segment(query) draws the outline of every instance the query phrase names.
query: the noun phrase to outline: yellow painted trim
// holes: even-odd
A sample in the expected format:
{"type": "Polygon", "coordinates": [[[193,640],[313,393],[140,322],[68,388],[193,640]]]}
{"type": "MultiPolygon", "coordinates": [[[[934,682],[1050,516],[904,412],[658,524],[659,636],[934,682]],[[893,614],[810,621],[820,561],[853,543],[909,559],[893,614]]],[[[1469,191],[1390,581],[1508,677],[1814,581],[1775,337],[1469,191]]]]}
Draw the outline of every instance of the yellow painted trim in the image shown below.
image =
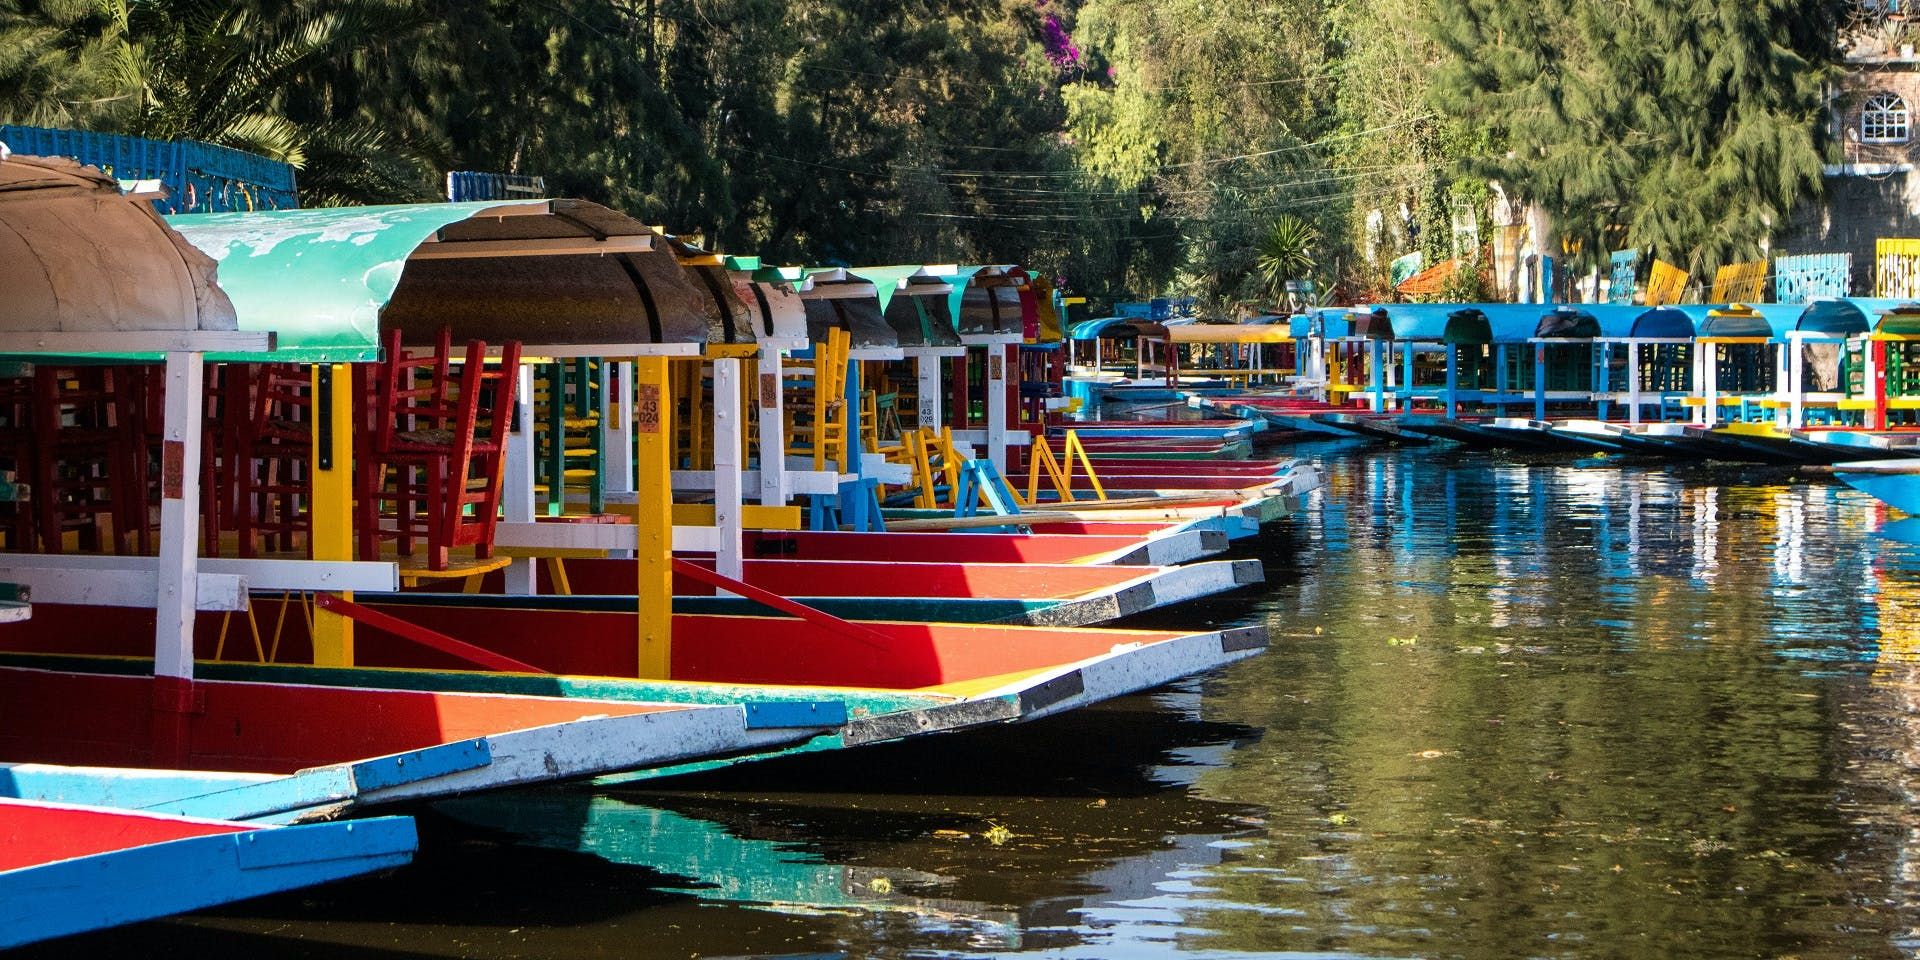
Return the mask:
{"type": "Polygon", "coordinates": [[[1051,665],[1030,670],[955,682],[914,689],[914,693],[930,693],[955,696],[961,698],[973,698],[992,690],[999,689],[1029,678],[1059,670],[1062,665],[1051,665]]]}
{"type": "Polygon", "coordinates": [[[427,567],[424,559],[406,558],[399,564],[400,579],[403,586],[417,586],[421,583],[431,581],[477,579],[489,573],[503,569],[512,563],[512,557],[495,556],[485,559],[454,559],[445,570],[433,570],[427,567]]]}
{"type": "MultiPolygon", "coordinates": [[[[740,513],[743,526],[753,529],[797,530],[802,522],[802,509],[797,506],[777,506],[753,504],[742,504],[740,513]]],[[[675,526],[700,527],[715,525],[714,507],[710,504],[677,504],[672,504],[672,521],[675,526]]]]}
{"type": "Polygon", "coordinates": [[[1773,438],[1785,439],[1789,436],[1770,423],[1733,423],[1716,426],[1716,432],[1739,436],[1773,438]]]}
{"type": "Polygon", "coordinates": [[[726,358],[748,359],[756,357],[759,352],[758,344],[707,344],[703,350],[703,354],[707,359],[726,358]]]}
{"type": "Polygon", "coordinates": [[[570,559],[587,559],[604,558],[608,551],[582,548],[534,547],[496,547],[495,551],[498,555],[516,559],[547,559],[551,558],[570,559]]]}
{"type": "MultiPolygon", "coordinates": [[[[323,561],[349,561],[355,559],[353,522],[354,514],[354,470],[353,455],[355,419],[353,409],[355,382],[351,366],[344,364],[311,367],[310,386],[317,414],[331,419],[330,468],[320,469],[321,457],[313,457],[310,535],[313,559],[323,561]],[[331,400],[328,410],[318,410],[322,370],[331,378],[331,400]]],[[[315,609],[313,625],[314,661],[319,666],[353,666],[355,657],[353,620],[332,611],[315,609]]],[[[352,600],[350,591],[341,597],[352,600]]],[[[314,443],[320,442],[317,430],[314,443]]]]}
{"type": "Polygon", "coordinates": [[[1218,325],[1185,325],[1167,327],[1167,340],[1172,343],[1225,344],[1287,343],[1293,340],[1289,328],[1275,325],[1237,327],[1218,325]]]}

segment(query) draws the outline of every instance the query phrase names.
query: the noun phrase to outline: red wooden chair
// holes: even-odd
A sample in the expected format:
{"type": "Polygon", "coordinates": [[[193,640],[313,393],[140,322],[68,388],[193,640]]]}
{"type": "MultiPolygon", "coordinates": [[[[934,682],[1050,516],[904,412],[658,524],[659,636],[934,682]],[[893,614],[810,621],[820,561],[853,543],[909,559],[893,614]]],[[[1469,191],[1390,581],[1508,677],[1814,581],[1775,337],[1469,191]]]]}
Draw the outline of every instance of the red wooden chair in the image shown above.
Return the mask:
{"type": "Polygon", "coordinates": [[[255,557],[263,547],[270,552],[291,552],[301,548],[310,557],[311,545],[305,540],[310,528],[313,422],[310,373],[307,367],[293,364],[254,365],[228,397],[244,403],[230,407],[236,429],[231,468],[235,498],[233,520],[240,557],[255,557]]]}
{"type": "Polygon", "coordinates": [[[410,357],[403,351],[398,331],[389,335],[386,360],[380,367],[368,419],[367,441],[356,475],[359,542],[362,558],[377,559],[380,539],[396,539],[402,556],[411,556],[416,540],[426,540],[428,570],[447,570],[452,547],[473,546],[476,558],[489,558],[499,503],[506,439],[517,385],[520,343],[505,343],[499,363],[488,364],[484,341],[469,341],[463,362],[454,370],[450,331],[443,329],[432,353],[410,357]]]}
{"type": "Polygon", "coordinates": [[[35,448],[30,493],[39,549],[50,554],[64,552],[66,532],[77,532],[77,545],[82,551],[98,552],[110,546],[117,553],[127,553],[131,536],[136,547],[148,545],[140,534],[146,527],[146,497],[138,482],[144,474],[145,444],[137,413],[142,404],[140,376],[131,368],[99,367],[58,368],[43,365],[35,370],[30,415],[35,448]],[[111,544],[102,534],[111,526],[111,544]]]}

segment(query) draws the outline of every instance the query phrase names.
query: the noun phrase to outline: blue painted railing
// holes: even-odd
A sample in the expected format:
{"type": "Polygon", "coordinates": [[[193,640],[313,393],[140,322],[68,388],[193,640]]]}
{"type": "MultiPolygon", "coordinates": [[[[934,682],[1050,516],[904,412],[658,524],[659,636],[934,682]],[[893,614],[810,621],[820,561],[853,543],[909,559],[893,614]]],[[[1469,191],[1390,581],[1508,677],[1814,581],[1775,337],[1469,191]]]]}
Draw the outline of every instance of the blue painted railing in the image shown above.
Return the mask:
{"type": "Polygon", "coordinates": [[[463,171],[447,173],[447,198],[452,202],[530,199],[546,197],[544,178],[539,176],[463,171]]]}
{"type": "Polygon", "coordinates": [[[95,167],[120,180],[161,180],[170,196],[154,203],[163,214],[289,209],[298,207],[295,171],[290,165],[241,151],[195,141],[163,141],[113,134],[0,124],[0,138],[15,154],[66,157],[95,167]]]}

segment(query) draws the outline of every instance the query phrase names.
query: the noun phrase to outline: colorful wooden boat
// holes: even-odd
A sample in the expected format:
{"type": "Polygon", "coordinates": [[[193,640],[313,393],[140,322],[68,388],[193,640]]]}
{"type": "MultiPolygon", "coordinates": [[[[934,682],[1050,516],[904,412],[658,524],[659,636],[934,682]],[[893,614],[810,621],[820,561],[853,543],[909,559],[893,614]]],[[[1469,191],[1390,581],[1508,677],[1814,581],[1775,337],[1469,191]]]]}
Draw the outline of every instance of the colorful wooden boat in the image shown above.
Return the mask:
{"type": "Polygon", "coordinates": [[[1902,460],[1870,460],[1843,462],[1832,465],[1832,473],[1849,486],[1872,496],[1912,517],[1920,517],[1920,461],[1902,460]]]}
{"type": "MultiPolygon", "coordinates": [[[[169,774],[128,783],[123,773],[64,772],[62,798],[103,805],[139,789],[141,808],[241,820],[268,818],[310,819],[394,803],[427,801],[474,792],[581,778],[783,745],[811,737],[847,719],[838,701],[715,706],[499,694],[316,686],[293,682],[195,681],[187,686],[160,677],[85,672],[85,663],[62,662],[45,669],[0,666],[0,755],[18,763],[165,770],[169,774]],[[211,771],[226,775],[207,782],[170,771],[211,771]]],[[[41,604],[38,612],[71,630],[102,631],[121,612],[41,604]]],[[[56,638],[48,648],[129,654],[126,641],[63,645],[56,638]]],[[[29,627],[15,626],[4,642],[19,647],[29,627]]]]}
{"type": "Polygon", "coordinates": [[[1856,428],[1804,428],[1789,431],[1794,442],[1814,447],[1828,463],[1864,459],[1920,457],[1920,431],[1909,430],[1893,431],[1873,431],[1856,428]]]}
{"type": "MultiPolygon", "coordinates": [[[[1069,626],[1096,624],[1265,582],[1258,560],[1202,562],[1173,567],[1151,567],[1075,564],[1010,564],[776,560],[747,560],[743,582],[844,619],[1069,626]]],[[[542,603],[562,603],[562,609],[631,610],[636,572],[631,563],[612,559],[577,559],[563,562],[570,597],[552,597],[542,603]]],[[[727,595],[712,584],[677,576],[674,607],[680,613],[760,615],[779,613],[750,598],[727,595]]]]}
{"type": "Polygon", "coordinates": [[[1249,438],[1253,434],[1265,429],[1265,422],[1246,419],[1218,420],[1194,419],[1173,419],[1151,420],[1127,420],[1077,421],[1048,430],[1051,436],[1063,436],[1067,428],[1075,431],[1084,441],[1102,439],[1198,439],[1228,442],[1249,438]]]}
{"type": "Polygon", "coordinates": [[[1129,525],[1135,532],[1057,533],[1002,533],[973,531],[961,533],[915,532],[791,531],[748,530],[746,550],[747,557],[850,561],[917,562],[929,557],[963,563],[1057,563],[1172,566],[1224,551],[1228,545],[1224,533],[1194,528],[1192,524],[1178,519],[1129,525]]]}
{"type": "MultiPolygon", "coordinates": [[[[1038,716],[1165,683],[1259,652],[1261,629],[1197,634],[848,622],[769,596],[802,619],[672,615],[672,544],[679,533],[712,554],[731,588],[755,597],[734,575],[744,562],[741,438],[741,313],[728,310],[719,325],[663,237],[629,217],[580,201],[515,202],[177,217],[170,255],[203,271],[177,301],[197,308],[173,327],[132,338],[88,315],[95,329],[4,330],[18,351],[97,354],[102,363],[164,353],[163,477],[157,556],[10,556],[8,563],[65,592],[0,646],[20,652],[4,700],[17,719],[0,736],[0,745],[28,762],[202,767],[264,776],[375,759],[390,779],[353,777],[353,803],[431,799],[453,793],[647,766],[646,774],[799,749],[824,749],[1038,716]],[[634,601],[622,612],[548,609],[531,594],[484,604],[459,595],[356,603],[403,580],[469,580],[504,565],[520,590],[535,564],[494,555],[496,522],[534,533],[605,532],[617,525],[535,522],[531,372],[517,363],[521,348],[551,359],[636,358],[622,374],[617,426],[632,440],[633,521],[618,549],[634,552],[634,601]],[[205,430],[208,396],[251,405],[257,394],[205,390],[209,363],[253,379],[269,362],[305,367],[281,372],[305,429],[280,448],[214,443],[205,430]],[[296,462],[307,475],[303,516],[281,525],[288,542],[315,559],[260,559],[244,534],[238,557],[200,557],[205,522],[262,523],[252,481],[296,462]],[[675,529],[672,389],[682,388],[697,410],[710,360],[715,395],[711,519],[675,529]],[[477,704],[518,711],[508,727],[443,728],[477,704]],[[62,727],[58,704],[100,703],[82,722],[62,727]],[[420,379],[452,406],[412,403],[420,379]],[[348,722],[389,714],[422,717],[420,724],[348,722]],[[463,361],[452,358],[454,338],[470,341],[463,361]],[[690,360],[676,383],[669,357],[690,360]]],[[[860,404],[857,361],[850,361],[841,423],[811,422],[816,458],[840,434],[828,490],[850,505],[841,476],[866,477],[850,412],[860,404]]],[[[1077,537],[1076,560],[1154,559],[1153,547],[1182,539],[1204,545],[1204,530],[1149,540],[1077,537]]],[[[566,448],[556,434],[548,507],[565,513],[566,448]]],[[[788,451],[776,449],[757,485],[776,504],[792,491],[769,483],[788,451]]],[[[158,455],[145,432],[124,441],[137,463],[158,455]]],[[[770,506],[768,522],[793,522],[794,507],[770,506]]],[[[50,519],[42,538],[65,535],[50,519]]]]}
{"type": "Polygon", "coordinates": [[[1430,442],[1430,437],[1401,429],[1397,423],[1397,418],[1390,414],[1347,411],[1331,411],[1311,415],[1311,419],[1317,423],[1346,431],[1354,435],[1400,443],[1423,444],[1430,442]]]}
{"type": "Polygon", "coordinates": [[[1329,438],[1351,438],[1352,432],[1314,419],[1314,414],[1349,412],[1352,408],[1290,395],[1273,396],[1238,396],[1198,399],[1202,408],[1246,419],[1262,419],[1273,429],[1294,431],[1329,438]]]}
{"type": "MultiPolygon", "coordinates": [[[[835,749],[1044,716],[1158,686],[1254,655],[1267,646],[1264,627],[1190,633],[1082,628],[1014,627],[675,615],[669,679],[639,679],[638,613],[543,608],[544,597],[513,598],[512,603],[422,593],[363,605],[376,615],[358,624],[355,667],[316,667],[300,616],[288,616],[276,663],[260,663],[249,649],[237,659],[201,660],[195,671],[208,679],[349,694],[354,688],[574,699],[588,715],[608,713],[605,701],[635,706],[759,703],[785,717],[825,701],[845,705],[847,722],[796,743],[632,771],[627,778],[650,778],[785,753],[835,749]]],[[[138,641],[141,612],[39,606],[34,626],[0,636],[6,662],[114,675],[102,679],[139,681],[151,667],[138,641]]],[[[217,617],[202,622],[197,649],[204,658],[220,648],[217,617]]],[[[92,745],[116,758],[140,757],[139,746],[92,745]]],[[[277,619],[276,600],[256,600],[262,620],[277,619]]]]}
{"type": "Polygon", "coordinates": [[[418,845],[411,818],[387,817],[345,823],[274,826],[96,808],[67,804],[0,799],[0,948],[10,948],[69,935],[173,915],[394,868],[409,862],[418,845]]]}

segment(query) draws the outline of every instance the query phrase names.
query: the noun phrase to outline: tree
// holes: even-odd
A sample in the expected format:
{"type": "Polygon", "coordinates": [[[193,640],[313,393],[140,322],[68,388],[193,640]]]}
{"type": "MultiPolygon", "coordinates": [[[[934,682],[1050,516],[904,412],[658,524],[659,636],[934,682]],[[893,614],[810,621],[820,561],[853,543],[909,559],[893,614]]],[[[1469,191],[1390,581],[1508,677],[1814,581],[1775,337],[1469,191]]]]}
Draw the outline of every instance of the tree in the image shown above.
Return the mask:
{"type": "Polygon", "coordinates": [[[1288,282],[1308,277],[1319,265],[1315,250],[1321,242],[1321,234],[1312,224],[1291,214],[1277,218],[1259,243],[1258,267],[1265,294],[1276,301],[1285,300],[1288,282]]]}
{"type": "Polygon", "coordinates": [[[1800,202],[1820,190],[1825,89],[1835,58],[1835,29],[1844,4],[1835,0],[1704,0],[1685,4],[1659,0],[1575,0],[1550,8],[1491,0],[1436,0],[1433,37],[1451,56],[1437,74],[1435,104],[1450,117],[1489,130],[1507,149],[1482,151],[1465,166],[1468,173],[1499,181],[1510,193],[1545,206],[1578,266],[1597,266],[1618,246],[1636,246],[1699,273],[1731,260],[1749,259],[1800,202]]]}
{"type": "Polygon", "coordinates": [[[94,0],[0,0],[0,119],[37,126],[73,126],[85,122],[121,91],[118,82],[120,45],[109,35],[110,17],[94,0]]]}

